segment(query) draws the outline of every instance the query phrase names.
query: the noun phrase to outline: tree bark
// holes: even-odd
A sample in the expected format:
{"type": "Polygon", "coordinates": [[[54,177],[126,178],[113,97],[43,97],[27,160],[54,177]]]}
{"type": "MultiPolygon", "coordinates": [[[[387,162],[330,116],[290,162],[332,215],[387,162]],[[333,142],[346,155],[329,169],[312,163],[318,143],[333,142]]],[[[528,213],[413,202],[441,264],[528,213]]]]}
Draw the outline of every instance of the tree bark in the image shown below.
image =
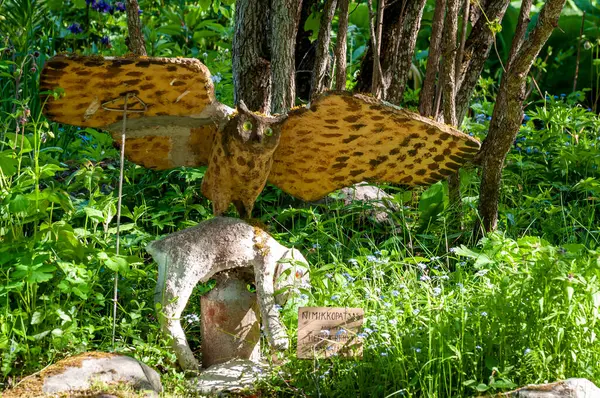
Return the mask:
{"type": "Polygon", "coordinates": [[[369,20],[370,32],[370,41],[373,53],[373,70],[371,86],[372,88],[372,94],[377,98],[381,98],[385,97],[386,88],[383,79],[383,74],[381,66],[381,50],[383,9],[384,9],[385,0],[379,0],[376,15],[373,11],[373,7],[372,0],[367,0],[370,16],[369,20]]]}
{"type": "Polygon", "coordinates": [[[508,58],[506,62],[506,69],[509,69],[524,41],[528,26],[530,22],[530,12],[532,5],[533,0],[523,0],[522,2],[520,11],[518,19],[516,31],[513,37],[513,42],[511,43],[511,47],[508,58]]]}
{"type": "Polygon", "coordinates": [[[448,0],[447,5],[446,16],[444,26],[442,78],[443,84],[443,113],[445,123],[449,124],[453,126],[457,126],[456,110],[455,103],[455,64],[457,49],[458,15],[459,5],[459,0],[448,0]]]}
{"type": "Polygon", "coordinates": [[[126,0],[126,7],[128,31],[129,35],[128,40],[128,47],[131,52],[137,56],[146,56],[147,54],[145,46],[145,42],[142,30],[142,26],[139,14],[140,14],[140,8],[137,0],[126,0]]]}
{"type": "MultiPolygon", "coordinates": [[[[536,26],[525,41],[521,44],[517,41],[513,41],[513,47],[518,44],[519,48],[502,77],[488,134],[475,160],[481,164],[483,168],[480,195],[479,211],[483,226],[477,223],[474,233],[479,236],[483,230],[490,231],[497,229],[498,209],[502,171],[504,161],[519,130],[523,113],[523,103],[526,93],[526,79],[534,61],[554,29],[557,25],[560,14],[566,0],[548,0],[543,7],[539,14],[536,26]]],[[[524,24],[527,18],[520,18],[520,23],[524,24]]]]}
{"type": "Polygon", "coordinates": [[[346,86],[347,54],[347,36],[348,24],[349,0],[338,0],[338,8],[339,12],[338,23],[338,32],[335,53],[337,61],[337,68],[335,90],[345,90],[346,86]]]}
{"type": "MultiPolygon", "coordinates": [[[[462,64],[460,68],[461,74],[457,82],[456,103],[456,110],[457,120],[460,125],[468,110],[469,102],[490,52],[494,39],[494,33],[490,30],[486,18],[480,16],[479,7],[474,7],[471,20],[475,22],[470,34],[466,42],[464,51],[462,64]]],[[[489,0],[484,10],[485,14],[490,21],[498,20],[501,21],[510,2],[509,0],[489,0]]]]}
{"type": "Polygon", "coordinates": [[[315,52],[315,43],[310,42],[311,31],[305,31],[304,26],[311,14],[313,9],[318,0],[303,0],[300,15],[300,19],[296,41],[295,59],[296,73],[296,93],[297,97],[304,101],[308,101],[310,96],[310,87],[312,76],[312,72],[314,68],[315,52]]]}
{"type": "Polygon", "coordinates": [[[458,82],[462,73],[461,69],[464,56],[464,51],[466,42],[468,27],[470,11],[470,0],[465,0],[463,7],[462,20],[462,24],[460,40],[460,46],[459,44],[456,60],[455,72],[456,78],[456,82],[458,82]]]}
{"type": "Polygon", "coordinates": [[[334,17],[337,1],[338,0],[327,0],[322,14],[319,32],[317,41],[317,45],[315,57],[315,61],[311,83],[311,90],[310,99],[315,98],[318,94],[322,93],[325,88],[325,76],[327,72],[329,60],[329,50],[331,31],[331,24],[334,17]]]}
{"type": "Polygon", "coordinates": [[[396,42],[391,61],[389,64],[384,63],[383,70],[385,84],[388,88],[386,98],[390,102],[399,104],[402,100],[412,63],[412,59],[414,55],[417,37],[420,28],[423,11],[427,0],[410,0],[407,5],[405,14],[400,29],[401,33],[399,38],[396,42]]]}
{"type": "Polygon", "coordinates": [[[271,49],[271,70],[272,90],[271,111],[274,113],[283,113],[295,105],[295,44],[298,28],[302,0],[272,0],[271,49]]]}
{"type": "MultiPolygon", "coordinates": [[[[393,1],[385,8],[383,16],[382,37],[381,41],[380,62],[385,64],[387,57],[391,56],[395,48],[400,34],[400,22],[402,18],[404,7],[404,1],[393,1]]],[[[366,52],[361,62],[360,72],[357,79],[357,83],[354,91],[367,93],[372,91],[373,61],[373,48],[370,39],[368,43],[366,52]]]]}
{"type": "Polygon", "coordinates": [[[234,91],[234,101],[237,106],[242,99],[250,110],[268,114],[271,108],[271,67],[269,49],[269,32],[270,9],[268,1],[238,0],[236,4],[235,23],[235,33],[233,39],[232,59],[234,91]]]}
{"type": "Polygon", "coordinates": [[[429,53],[427,60],[426,73],[420,95],[419,112],[424,116],[433,116],[436,92],[435,88],[437,75],[439,69],[441,53],[441,46],[444,21],[444,17],[446,5],[446,0],[436,0],[436,4],[432,24],[432,31],[430,41],[429,53]]]}

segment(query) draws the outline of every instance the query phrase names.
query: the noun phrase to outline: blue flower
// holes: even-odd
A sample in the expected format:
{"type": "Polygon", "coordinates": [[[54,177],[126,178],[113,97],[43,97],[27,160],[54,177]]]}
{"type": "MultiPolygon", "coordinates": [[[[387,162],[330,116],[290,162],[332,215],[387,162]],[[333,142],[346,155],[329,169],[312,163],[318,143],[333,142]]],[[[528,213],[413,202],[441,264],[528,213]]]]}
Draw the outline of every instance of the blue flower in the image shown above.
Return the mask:
{"type": "Polygon", "coordinates": [[[110,44],[110,40],[108,36],[103,36],[100,41],[102,45],[107,46],[111,45],[110,44]]]}
{"type": "Polygon", "coordinates": [[[120,12],[124,12],[126,11],[126,7],[124,3],[122,2],[118,2],[116,3],[115,4],[115,10],[120,12]]]}
{"type": "Polygon", "coordinates": [[[342,275],[345,277],[348,282],[352,282],[356,279],[355,278],[351,276],[348,272],[344,272],[342,275]]]}
{"type": "Polygon", "coordinates": [[[431,278],[427,275],[422,275],[420,278],[421,281],[426,282],[430,280],[431,278]]]}
{"type": "Polygon", "coordinates": [[[340,296],[336,294],[337,295],[332,295],[331,298],[331,300],[336,301],[338,301],[340,297],[340,296]]]}
{"type": "Polygon", "coordinates": [[[563,93],[559,95],[563,98],[566,97],[566,94],[563,93]]]}
{"type": "Polygon", "coordinates": [[[531,350],[530,348],[526,348],[524,352],[524,355],[528,355],[531,351],[531,350]]]}
{"type": "Polygon", "coordinates": [[[367,255],[369,256],[366,256],[367,261],[372,262],[377,262],[377,258],[376,257],[372,255],[367,255]]]}
{"type": "Polygon", "coordinates": [[[481,311],[481,316],[486,317],[488,316],[488,313],[484,311],[482,313],[481,311]]]}
{"type": "Polygon", "coordinates": [[[352,258],[348,260],[348,263],[354,266],[358,265],[358,261],[356,259],[352,258]]]}
{"type": "Polygon", "coordinates": [[[66,28],[73,34],[78,34],[83,32],[83,30],[80,25],[79,23],[74,23],[68,26],[70,27],[66,28]]]}
{"type": "Polygon", "coordinates": [[[93,9],[99,12],[105,13],[109,13],[113,11],[112,7],[109,3],[104,0],[101,0],[97,2],[92,2],[92,9],[93,9]]]}
{"type": "Polygon", "coordinates": [[[438,296],[442,292],[441,288],[437,287],[436,286],[433,290],[433,294],[434,296],[438,296]]]}
{"type": "MultiPolygon", "coordinates": [[[[313,249],[320,249],[321,247],[322,246],[318,243],[314,243],[312,246],[313,249]]],[[[219,80],[220,82],[220,77],[219,80]]],[[[214,77],[216,77],[215,75],[214,77]]],[[[214,82],[214,79],[213,80],[214,82]]]]}
{"type": "Polygon", "coordinates": [[[401,293],[397,290],[392,290],[391,294],[393,295],[391,296],[398,297],[400,294],[401,293]]]}

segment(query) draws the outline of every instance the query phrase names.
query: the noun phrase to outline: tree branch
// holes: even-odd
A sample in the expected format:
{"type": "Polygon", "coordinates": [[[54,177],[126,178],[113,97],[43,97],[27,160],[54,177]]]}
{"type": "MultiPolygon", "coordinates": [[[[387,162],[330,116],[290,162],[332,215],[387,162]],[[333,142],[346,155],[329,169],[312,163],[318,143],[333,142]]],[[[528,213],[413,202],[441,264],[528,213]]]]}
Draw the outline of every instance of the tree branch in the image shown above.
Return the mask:
{"type": "Polygon", "coordinates": [[[324,90],[324,82],[328,63],[329,55],[330,35],[331,25],[335,12],[337,0],[327,0],[323,11],[317,42],[315,61],[311,83],[311,90],[310,99],[312,100],[324,90]]]}
{"type": "Polygon", "coordinates": [[[432,24],[432,31],[430,41],[429,53],[427,60],[426,73],[422,89],[421,89],[419,109],[420,113],[425,116],[434,116],[435,90],[435,84],[440,62],[441,52],[441,45],[444,22],[444,16],[446,4],[446,0],[436,0],[436,4],[432,24]]]}
{"type": "Polygon", "coordinates": [[[338,65],[337,68],[335,90],[345,90],[346,86],[347,52],[347,38],[348,22],[349,0],[338,0],[339,19],[338,22],[338,32],[335,53],[338,65]]]}

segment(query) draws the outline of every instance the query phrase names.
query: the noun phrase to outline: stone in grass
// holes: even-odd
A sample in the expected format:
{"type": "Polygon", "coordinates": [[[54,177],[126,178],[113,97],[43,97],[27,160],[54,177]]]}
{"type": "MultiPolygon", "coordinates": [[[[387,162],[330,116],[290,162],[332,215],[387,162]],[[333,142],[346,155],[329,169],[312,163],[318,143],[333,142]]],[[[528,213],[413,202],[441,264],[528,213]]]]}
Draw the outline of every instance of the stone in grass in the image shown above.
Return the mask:
{"type": "Polygon", "coordinates": [[[121,393],[123,388],[131,390],[142,391],[148,396],[156,396],[163,390],[159,374],[143,363],[127,356],[101,352],[88,352],[64,359],[22,380],[14,389],[4,392],[4,398],[23,397],[66,396],[101,396],[105,397],[116,396],[128,396],[125,392],[121,393]],[[99,387],[99,385],[108,385],[109,391],[99,387]],[[110,387],[112,386],[116,387],[114,393],[110,387]]]}
{"type": "Polygon", "coordinates": [[[190,389],[194,390],[199,394],[212,396],[229,393],[238,393],[251,388],[266,375],[266,366],[260,363],[244,359],[234,359],[221,364],[214,365],[205,370],[196,378],[190,380],[190,389]]]}
{"type": "Polygon", "coordinates": [[[519,389],[499,395],[500,397],[529,398],[600,398],[600,389],[592,382],[584,378],[573,378],[548,384],[532,385],[528,385],[519,389]]]}
{"type": "Polygon", "coordinates": [[[387,193],[382,189],[372,185],[367,182],[361,182],[352,186],[341,189],[335,193],[319,201],[312,203],[319,204],[327,204],[337,200],[342,200],[345,206],[349,206],[353,204],[358,205],[362,204],[370,207],[365,209],[363,215],[377,223],[394,223],[391,213],[399,210],[398,206],[393,201],[393,196],[387,193]]]}

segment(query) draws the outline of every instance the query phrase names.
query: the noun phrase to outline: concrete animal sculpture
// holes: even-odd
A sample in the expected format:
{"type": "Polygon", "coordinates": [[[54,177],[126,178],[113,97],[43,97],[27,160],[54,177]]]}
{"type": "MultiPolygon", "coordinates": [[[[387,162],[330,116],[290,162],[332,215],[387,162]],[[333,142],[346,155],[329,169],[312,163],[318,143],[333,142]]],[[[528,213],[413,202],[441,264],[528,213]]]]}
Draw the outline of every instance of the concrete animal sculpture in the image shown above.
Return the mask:
{"type": "Polygon", "coordinates": [[[209,165],[202,184],[202,193],[212,201],[215,215],[221,215],[232,202],[242,217],[249,217],[256,199],[268,181],[291,195],[306,201],[315,201],[338,189],[363,181],[399,183],[409,186],[432,184],[453,173],[479,151],[479,141],[451,127],[364,95],[328,91],[307,106],[293,109],[286,115],[270,116],[250,112],[241,101],[236,112],[217,102],[208,69],[196,59],[168,58],[114,58],[70,56],[59,55],[49,60],[41,73],[41,91],[63,88],[66,96],[58,98],[46,95],[45,116],[55,121],[72,125],[107,129],[118,142],[126,97],[128,103],[126,156],[133,162],[150,168],[165,169],[181,166],[209,165]]]}
{"type": "Polygon", "coordinates": [[[285,328],[281,323],[276,303],[283,304],[292,289],[308,285],[308,266],[305,259],[299,251],[282,246],[264,231],[235,218],[218,217],[201,223],[197,226],[174,233],[160,240],[150,243],[146,249],[159,265],[159,275],[154,301],[161,304],[160,326],[166,334],[172,337],[174,350],[183,369],[197,369],[198,364],[189,346],[180,322],[180,317],[195,286],[200,282],[206,282],[220,272],[250,268],[254,273],[257,296],[263,328],[272,347],[279,349],[287,349],[289,344],[285,328]]]}

